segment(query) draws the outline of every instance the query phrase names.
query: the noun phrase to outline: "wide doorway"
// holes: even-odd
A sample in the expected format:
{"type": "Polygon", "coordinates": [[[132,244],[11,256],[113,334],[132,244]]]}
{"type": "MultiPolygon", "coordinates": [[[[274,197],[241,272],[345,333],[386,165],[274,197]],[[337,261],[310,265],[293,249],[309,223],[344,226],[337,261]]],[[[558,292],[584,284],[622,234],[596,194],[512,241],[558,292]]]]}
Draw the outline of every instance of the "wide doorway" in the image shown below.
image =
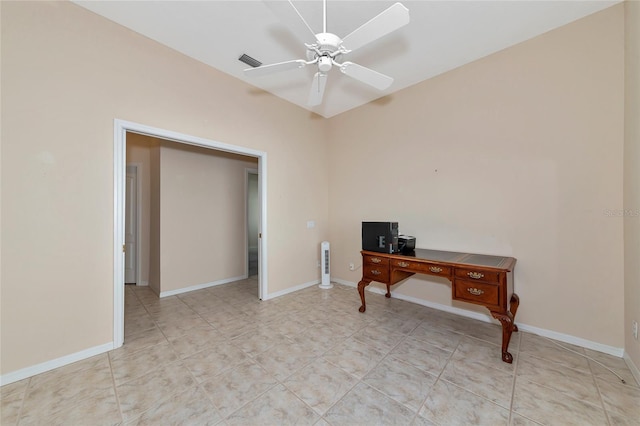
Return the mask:
{"type": "Polygon", "coordinates": [[[255,271],[254,279],[258,282],[258,298],[267,299],[266,252],[266,153],[250,149],[124,121],[115,120],[115,191],[115,246],[122,249],[114,251],[114,347],[122,346],[124,338],[124,286],[128,267],[125,261],[127,205],[127,163],[141,164],[141,158],[132,158],[127,140],[142,136],[160,141],[149,156],[153,160],[146,166],[138,167],[139,175],[142,168],[148,177],[155,173],[156,182],[160,182],[158,165],[165,168],[162,182],[166,187],[161,195],[157,184],[151,186],[156,195],[142,202],[147,205],[148,220],[145,225],[148,229],[138,242],[138,247],[148,242],[147,259],[142,266],[139,261],[137,274],[141,284],[155,285],[160,282],[154,264],[158,262],[157,243],[153,238],[161,234],[157,231],[159,217],[164,217],[164,241],[168,243],[173,239],[177,242],[164,246],[169,254],[165,259],[175,259],[190,251],[190,244],[198,247],[182,260],[180,277],[191,276],[197,277],[177,284],[171,282],[171,274],[163,273],[163,285],[153,289],[161,298],[231,281],[243,277],[236,272],[229,272],[230,277],[206,282],[204,278],[197,276],[198,269],[206,269],[204,258],[210,261],[226,255],[225,248],[240,244],[242,248],[234,258],[225,260],[221,265],[228,266],[236,261],[240,264],[244,275],[248,275],[249,255],[249,231],[257,234],[255,271]],[[241,184],[236,193],[224,173],[214,178],[201,163],[212,159],[228,164],[238,161],[244,162],[240,171],[242,177],[248,169],[254,171],[257,185],[253,209],[255,228],[249,230],[248,185],[241,184]],[[228,198],[239,199],[241,205],[236,212],[226,213],[226,219],[217,222],[214,212],[228,198]],[[231,236],[226,236],[221,230],[231,227],[230,221],[235,221],[242,227],[231,236]],[[196,206],[198,198],[207,193],[214,194],[213,199],[196,206]],[[160,199],[165,201],[165,211],[159,212],[160,199]]]}

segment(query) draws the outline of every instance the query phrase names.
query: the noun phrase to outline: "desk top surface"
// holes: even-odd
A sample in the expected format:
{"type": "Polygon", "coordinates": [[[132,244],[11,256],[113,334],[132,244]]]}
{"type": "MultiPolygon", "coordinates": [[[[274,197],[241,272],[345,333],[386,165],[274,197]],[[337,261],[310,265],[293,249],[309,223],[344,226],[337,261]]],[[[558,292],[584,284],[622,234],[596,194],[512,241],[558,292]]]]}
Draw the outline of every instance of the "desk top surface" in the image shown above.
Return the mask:
{"type": "Polygon", "coordinates": [[[417,260],[421,260],[444,263],[461,264],[499,269],[504,270],[512,270],[517,260],[512,257],[456,252],[417,248],[411,253],[404,254],[400,253],[393,254],[389,254],[366,251],[362,252],[374,255],[383,255],[395,258],[412,258],[417,260]]]}

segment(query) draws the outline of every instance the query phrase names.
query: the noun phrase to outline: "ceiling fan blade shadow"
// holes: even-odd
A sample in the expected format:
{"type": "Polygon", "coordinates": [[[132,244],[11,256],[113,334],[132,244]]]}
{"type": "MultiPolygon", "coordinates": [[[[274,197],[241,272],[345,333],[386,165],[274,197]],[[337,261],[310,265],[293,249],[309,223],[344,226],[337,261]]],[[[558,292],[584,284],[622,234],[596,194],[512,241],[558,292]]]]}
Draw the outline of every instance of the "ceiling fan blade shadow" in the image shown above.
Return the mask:
{"type": "Polygon", "coordinates": [[[290,0],[286,1],[264,1],[264,3],[278,18],[298,39],[304,43],[316,43],[316,37],[314,32],[298,10],[290,0]]]}
{"type": "Polygon", "coordinates": [[[327,73],[317,72],[314,77],[312,83],[309,95],[308,104],[310,106],[316,106],[322,104],[323,95],[325,90],[327,78],[327,73]]]}
{"type": "Polygon", "coordinates": [[[306,65],[306,61],[302,60],[293,60],[289,61],[265,65],[260,66],[255,68],[249,68],[244,70],[244,74],[247,76],[255,77],[267,75],[279,72],[284,71],[295,69],[302,68],[306,65]]]}
{"type": "Polygon", "coordinates": [[[392,84],[394,80],[393,78],[373,70],[351,62],[345,62],[340,65],[340,71],[348,76],[373,87],[379,90],[385,90],[392,84]]]}
{"type": "Polygon", "coordinates": [[[367,22],[342,39],[342,46],[347,49],[353,51],[398,29],[409,23],[409,11],[405,6],[400,3],[396,3],[367,22]]]}

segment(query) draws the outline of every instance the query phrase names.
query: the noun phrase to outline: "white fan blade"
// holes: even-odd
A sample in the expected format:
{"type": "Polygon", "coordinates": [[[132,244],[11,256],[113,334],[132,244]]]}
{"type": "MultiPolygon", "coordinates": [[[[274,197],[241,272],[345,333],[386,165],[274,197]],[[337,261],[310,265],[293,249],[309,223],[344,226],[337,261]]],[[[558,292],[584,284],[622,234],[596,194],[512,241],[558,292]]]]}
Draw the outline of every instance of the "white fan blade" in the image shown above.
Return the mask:
{"type": "Polygon", "coordinates": [[[294,69],[302,68],[306,65],[306,61],[302,60],[293,60],[289,61],[260,66],[255,68],[249,68],[244,70],[244,74],[247,76],[262,76],[278,72],[294,69]]]}
{"type": "Polygon", "coordinates": [[[308,101],[308,106],[316,106],[322,103],[323,96],[325,89],[327,78],[327,73],[317,72],[314,77],[312,83],[308,101]]]}
{"type": "Polygon", "coordinates": [[[347,49],[352,51],[357,49],[400,28],[409,23],[409,11],[405,6],[400,3],[396,3],[351,33],[342,39],[342,46],[347,49]]]}
{"type": "Polygon", "coordinates": [[[304,18],[290,0],[286,1],[266,1],[264,2],[279,19],[298,39],[305,43],[315,43],[316,39],[315,34],[304,18]]]}
{"type": "Polygon", "coordinates": [[[379,90],[383,90],[389,87],[393,83],[394,79],[378,72],[351,62],[345,62],[339,66],[342,73],[371,86],[379,90]]]}

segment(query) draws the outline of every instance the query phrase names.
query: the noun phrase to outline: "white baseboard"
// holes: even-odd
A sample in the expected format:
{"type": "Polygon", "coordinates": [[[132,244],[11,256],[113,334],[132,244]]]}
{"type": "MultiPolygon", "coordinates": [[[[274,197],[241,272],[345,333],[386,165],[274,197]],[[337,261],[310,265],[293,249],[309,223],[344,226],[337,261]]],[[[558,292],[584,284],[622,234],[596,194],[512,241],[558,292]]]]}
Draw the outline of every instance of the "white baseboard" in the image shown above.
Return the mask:
{"type": "Polygon", "coordinates": [[[195,285],[179,289],[161,292],[159,296],[161,298],[163,298],[202,289],[220,285],[229,283],[249,278],[248,275],[243,275],[236,277],[228,278],[212,282],[200,284],[195,285]]]}
{"type": "Polygon", "coordinates": [[[276,292],[267,294],[268,295],[263,296],[263,300],[269,300],[278,297],[297,291],[316,285],[320,284],[322,281],[318,279],[313,281],[301,284],[297,286],[276,292]]]}
{"type": "Polygon", "coordinates": [[[628,353],[625,350],[623,357],[625,361],[625,362],[631,371],[637,383],[640,384],[640,370],[639,366],[636,366],[633,361],[630,357],[628,353]]]}
{"type": "Polygon", "coordinates": [[[68,355],[52,360],[9,373],[0,376],[0,386],[16,382],[32,376],[46,372],[66,365],[104,353],[114,349],[114,344],[112,342],[97,346],[68,355]]]}
{"type": "Polygon", "coordinates": [[[138,286],[149,286],[149,285],[148,281],[142,281],[136,284],[138,286]]]}
{"type": "MultiPolygon", "coordinates": [[[[519,330],[524,331],[563,342],[604,353],[621,358],[623,357],[624,349],[607,345],[570,335],[536,327],[517,322],[519,330]]],[[[498,321],[489,315],[428,301],[408,296],[392,291],[392,297],[435,309],[490,323],[499,324],[498,321]]],[[[356,283],[338,279],[332,278],[331,281],[351,287],[357,287],[356,283]]],[[[378,294],[386,294],[386,290],[374,287],[369,287],[365,290],[378,294]]]]}

